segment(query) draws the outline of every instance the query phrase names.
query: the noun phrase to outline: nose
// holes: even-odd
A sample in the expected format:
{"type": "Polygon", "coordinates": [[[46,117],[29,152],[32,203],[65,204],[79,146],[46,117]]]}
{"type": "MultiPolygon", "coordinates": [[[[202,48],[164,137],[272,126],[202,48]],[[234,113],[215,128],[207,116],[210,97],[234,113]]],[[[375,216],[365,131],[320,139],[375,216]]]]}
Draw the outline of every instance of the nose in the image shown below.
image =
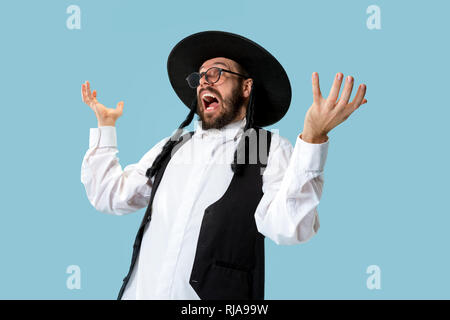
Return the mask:
{"type": "Polygon", "coordinates": [[[211,84],[209,83],[205,80],[205,76],[204,76],[200,79],[198,88],[197,92],[201,91],[202,89],[210,87],[214,87],[214,83],[211,84]]]}
{"type": "Polygon", "coordinates": [[[207,81],[206,80],[206,74],[205,74],[200,78],[199,82],[199,86],[203,86],[204,84],[208,85],[207,81]]]}

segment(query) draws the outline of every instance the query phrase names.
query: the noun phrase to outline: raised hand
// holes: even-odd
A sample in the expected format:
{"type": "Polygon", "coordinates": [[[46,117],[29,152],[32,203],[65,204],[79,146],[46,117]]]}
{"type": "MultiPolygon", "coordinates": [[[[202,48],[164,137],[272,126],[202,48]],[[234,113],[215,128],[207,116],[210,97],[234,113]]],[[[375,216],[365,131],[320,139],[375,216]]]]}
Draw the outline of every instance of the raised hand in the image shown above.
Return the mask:
{"type": "Polygon", "coordinates": [[[124,102],[122,101],[118,102],[115,109],[106,107],[102,104],[98,102],[97,97],[97,93],[95,89],[92,93],[91,91],[89,81],[82,84],[81,93],[83,102],[87,104],[94,112],[97,118],[98,122],[98,126],[114,126],[117,119],[122,115],[124,102]]]}
{"type": "Polygon", "coordinates": [[[304,129],[301,136],[304,141],[315,143],[321,143],[327,141],[327,134],[334,128],[344,121],[361,105],[368,101],[364,98],[366,91],[365,83],[360,85],[353,100],[349,103],[354,81],[353,77],[347,76],[340,99],[338,101],[338,97],[343,78],[343,74],[339,72],[336,76],[328,97],[326,98],[323,97],[320,90],[318,73],[314,72],[312,76],[313,103],[306,113],[304,124],[304,129]]]}

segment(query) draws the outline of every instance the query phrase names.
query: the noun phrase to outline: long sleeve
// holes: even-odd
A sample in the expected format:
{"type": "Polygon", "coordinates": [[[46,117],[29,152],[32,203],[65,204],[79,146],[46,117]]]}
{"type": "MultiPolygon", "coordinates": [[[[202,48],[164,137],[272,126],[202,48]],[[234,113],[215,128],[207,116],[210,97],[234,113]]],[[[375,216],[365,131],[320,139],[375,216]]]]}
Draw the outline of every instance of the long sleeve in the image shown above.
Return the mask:
{"type": "Polygon", "coordinates": [[[280,245],[291,245],[306,242],[317,233],[320,225],[317,210],[320,200],[324,183],[323,172],[328,150],[329,141],[319,144],[308,143],[297,137],[294,149],[289,141],[281,137],[277,134],[273,134],[266,170],[263,175],[263,190],[264,194],[255,213],[255,219],[258,231],[280,245]]]}
{"type": "Polygon", "coordinates": [[[89,148],[84,156],[81,168],[81,181],[85,187],[87,196],[91,204],[99,211],[117,215],[121,215],[133,212],[146,206],[149,201],[151,190],[151,186],[147,183],[148,179],[145,175],[146,171],[152,164],[154,160],[161,150],[168,138],[163,139],[154,147],[144,155],[138,163],[129,165],[122,169],[117,156],[118,151],[117,147],[116,128],[111,126],[90,128],[89,148]]]}

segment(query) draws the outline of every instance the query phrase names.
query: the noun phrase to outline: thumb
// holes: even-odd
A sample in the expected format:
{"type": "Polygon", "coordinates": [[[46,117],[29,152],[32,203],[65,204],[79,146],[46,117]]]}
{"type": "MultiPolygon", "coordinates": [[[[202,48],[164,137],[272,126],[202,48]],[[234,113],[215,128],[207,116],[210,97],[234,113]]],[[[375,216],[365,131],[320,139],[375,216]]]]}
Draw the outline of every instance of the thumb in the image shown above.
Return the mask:
{"type": "Polygon", "coordinates": [[[97,92],[95,89],[92,94],[93,94],[93,100],[96,105],[98,103],[97,96],[97,92]]]}
{"type": "Polygon", "coordinates": [[[123,111],[124,102],[122,101],[121,101],[117,103],[116,110],[119,112],[117,113],[121,115],[123,111]]]}

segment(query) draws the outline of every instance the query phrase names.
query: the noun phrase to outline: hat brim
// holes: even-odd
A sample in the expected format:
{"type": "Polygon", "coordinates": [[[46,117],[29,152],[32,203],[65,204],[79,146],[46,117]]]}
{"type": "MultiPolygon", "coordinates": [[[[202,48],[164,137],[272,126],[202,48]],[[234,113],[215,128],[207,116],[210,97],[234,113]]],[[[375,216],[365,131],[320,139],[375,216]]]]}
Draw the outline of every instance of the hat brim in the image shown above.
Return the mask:
{"type": "Polygon", "coordinates": [[[254,83],[254,124],[261,127],[270,125],[279,121],[287,113],[291,100],[291,87],[287,74],[279,62],[266,50],[255,42],[236,34],[220,31],[206,31],[191,35],[183,39],[174,47],[169,55],[167,65],[169,79],[172,86],[178,96],[185,105],[189,107],[196,96],[196,89],[190,88],[185,78],[193,72],[198,71],[199,67],[207,60],[217,57],[224,57],[236,61],[248,72],[254,83]]]}

